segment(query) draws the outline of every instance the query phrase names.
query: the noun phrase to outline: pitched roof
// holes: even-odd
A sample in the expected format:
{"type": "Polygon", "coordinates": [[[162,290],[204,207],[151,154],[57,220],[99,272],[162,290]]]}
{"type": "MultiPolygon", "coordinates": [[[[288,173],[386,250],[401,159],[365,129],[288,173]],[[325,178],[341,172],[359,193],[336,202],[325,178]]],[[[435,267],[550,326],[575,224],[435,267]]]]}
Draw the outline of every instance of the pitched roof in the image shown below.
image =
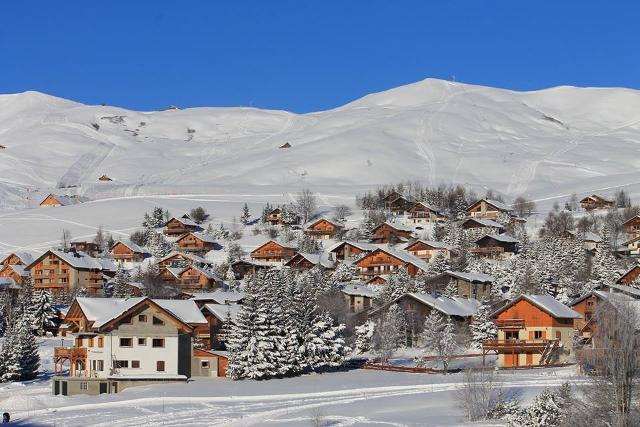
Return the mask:
{"type": "Polygon", "coordinates": [[[443,249],[452,250],[455,248],[454,247],[450,245],[443,242],[433,241],[429,240],[417,239],[418,240],[408,242],[405,246],[404,244],[403,250],[407,250],[407,249],[415,244],[420,243],[433,247],[435,249],[443,249]]]}
{"type": "Polygon", "coordinates": [[[379,290],[373,289],[365,285],[359,284],[355,284],[347,283],[342,285],[340,290],[346,295],[353,296],[357,296],[373,298],[378,294],[379,294],[379,290]]]}
{"type": "Polygon", "coordinates": [[[293,262],[298,256],[302,257],[314,265],[320,265],[325,268],[330,269],[335,269],[336,261],[330,257],[327,253],[313,254],[299,252],[290,260],[285,264],[287,266],[293,262]]]}
{"type": "Polygon", "coordinates": [[[592,194],[592,195],[586,197],[580,200],[580,202],[589,201],[587,200],[599,201],[603,201],[608,203],[612,203],[614,202],[596,194],[592,194]]]}
{"type": "Polygon", "coordinates": [[[344,241],[338,242],[331,246],[328,250],[328,252],[333,252],[342,246],[348,244],[359,249],[363,251],[369,252],[374,250],[378,248],[378,246],[370,243],[359,242],[355,241],[349,241],[344,241]]]}
{"type": "Polygon", "coordinates": [[[22,251],[17,251],[12,253],[11,253],[4,258],[0,262],[1,264],[5,261],[10,257],[14,255],[15,256],[19,258],[21,262],[25,265],[29,265],[34,261],[34,257],[30,253],[22,251]]]}
{"type": "Polygon", "coordinates": [[[322,221],[324,221],[328,222],[338,228],[342,228],[345,226],[342,222],[335,220],[322,216],[322,217],[317,218],[307,223],[303,228],[307,229],[317,224],[322,221]]]}
{"type": "Polygon", "coordinates": [[[170,222],[174,220],[175,220],[186,226],[197,227],[199,227],[199,225],[189,218],[179,217],[173,217],[167,221],[164,225],[165,226],[170,222]]]}
{"type": "Polygon", "coordinates": [[[472,218],[468,218],[461,224],[464,224],[468,222],[475,222],[479,224],[484,227],[488,227],[501,229],[505,227],[501,224],[497,222],[490,219],[484,218],[480,218],[470,217],[472,218]]]}
{"type": "Polygon", "coordinates": [[[245,296],[245,292],[224,291],[218,290],[211,292],[204,292],[194,293],[191,298],[191,300],[198,301],[204,301],[211,300],[218,304],[224,304],[236,302],[240,302],[245,296]]]}
{"type": "Polygon", "coordinates": [[[222,321],[226,321],[229,315],[231,322],[235,322],[236,321],[241,305],[237,304],[220,304],[208,303],[203,306],[201,310],[206,310],[208,311],[217,318],[222,321]]]}
{"type": "Polygon", "coordinates": [[[441,214],[440,210],[434,206],[424,202],[416,202],[413,207],[420,205],[432,211],[437,214],[441,214]]]}
{"type": "Polygon", "coordinates": [[[396,230],[401,231],[409,232],[413,233],[415,231],[414,228],[401,224],[396,223],[392,223],[387,221],[381,224],[380,224],[372,229],[372,233],[373,232],[384,225],[386,225],[396,230]]]}
{"type": "Polygon", "coordinates": [[[128,310],[146,299],[146,297],[122,298],[100,298],[76,297],[75,301],[79,306],[88,321],[93,323],[93,327],[98,328],[128,311],[128,310]]]}
{"type": "Polygon", "coordinates": [[[603,300],[607,300],[610,296],[610,292],[598,290],[593,290],[591,291],[586,293],[575,299],[571,302],[570,302],[569,306],[572,307],[589,297],[592,296],[596,296],[603,300]]]}
{"type": "Polygon", "coordinates": [[[492,283],[494,280],[493,276],[488,275],[483,273],[473,272],[464,272],[448,270],[443,273],[443,274],[464,280],[474,283],[492,283]]]}
{"type": "Polygon", "coordinates": [[[502,211],[512,211],[512,208],[508,205],[502,202],[496,200],[488,199],[483,198],[475,202],[471,205],[470,205],[468,209],[470,209],[474,206],[483,201],[484,201],[488,204],[493,206],[499,210],[502,211]]]}
{"type": "Polygon", "coordinates": [[[496,234],[487,234],[482,237],[476,240],[474,243],[476,243],[486,238],[488,238],[504,243],[519,243],[519,240],[505,234],[498,235],[496,234]]]}
{"type": "Polygon", "coordinates": [[[266,245],[273,242],[274,243],[284,248],[292,249],[296,249],[297,251],[297,246],[293,243],[286,243],[279,241],[271,239],[259,246],[251,252],[254,252],[260,249],[266,245]]]}
{"type": "MultiPolygon", "coordinates": [[[[475,315],[479,307],[482,305],[481,302],[475,299],[470,299],[459,297],[449,297],[442,295],[436,296],[426,293],[409,293],[405,295],[442,313],[448,316],[470,317],[475,315]]],[[[401,297],[394,301],[394,302],[401,298],[401,297]]]]}
{"type": "Polygon", "coordinates": [[[190,266],[185,268],[180,274],[189,269],[193,269],[205,276],[206,278],[210,279],[214,279],[218,281],[222,281],[222,279],[212,271],[201,267],[196,265],[192,265],[190,266]]]}
{"type": "Polygon", "coordinates": [[[112,271],[109,269],[117,270],[117,267],[110,260],[94,258],[81,251],[75,252],[66,252],[58,250],[48,250],[26,267],[29,268],[49,253],[54,255],[76,269],[85,270],[91,269],[94,270],[105,270],[112,271]]]}
{"type": "Polygon", "coordinates": [[[203,324],[207,322],[195,302],[195,301],[189,299],[185,300],[173,299],[153,299],[153,301],[166,310],[170,312],[179,319],[188,324],[203,324]]]}
{"type": "Polygon", "coordinates": [[[191,232],[190,234],[194,235],[197,238],[207,243],[214,243],[217,241],[212,236],[199,232],[191,232]]]}
{"type": "Polygon", "coordinates": [[[4,290],[9,289],[15,289],[17,290],[21,289],[21,285],[20,287],[12,278],[6,277],[0,277],[0,289],[4,290]]]}
{"type": "Polygon", "coordinates": [[[573,319],[582,317],[579,313],[573,310],[569,307],[561,303],[552,296],[550,295],[533,295],[523,294],[501,308],[493,314],[494,316],[506,310],[520,300],[524,299],[544,311],[556,318],[564,318],[573,319]]]}
{"type": "Polygon", "coordinates": [[[156,262],[157,264],[167,260],[178,255],[194,262],[207,265],[212,264],[212,262],[206,259],[193,254],[174,251],[162,258],[156,262]]]}
{"type": "Polygon", "coordinates": [[[30,274],[28,270],[26,270],[26,266],[15,264],[14,264],[7,266],[10,268],[16,273],[22,277],[28,277],[30,274]]]}
{"type": "Polygon", "coordinates": [[[612,294],[618,292],[620,292],[633,297],[633,298],[640,299],[640,289],[635,288],[630,286],[617,284],[605,284],[604,286],[609,288],[610,289],[612,294]]]}
{"type": "Polygon", "coordinates": [[[623,226],[628,224],[635,220],[640,220],[640,215],[635,215],[627,220],[622,224],[623,226]]]}
{"type": "Polygon", "coordinates": [[[38,203],[39,205],[43,203],[49,196],[51,196],[57,200],[62,206],[66,206],[70,205],[75,204],[75,200],[67,196],[54,194],[52,193],[47,193],[42,196],[42,197],[38,203]]]}
{"type": "Polygon", "coordinates": [[[146,251],[144,250],[138,245],[129,240],[119,239],[121,240],[118,240],[112,245],[110,249],[112,250],[118,243],[122,244],[132,250],[133,252],[138,253],[146,253],[146,251]]]}
{"type": "MultiPolygon", "coordinates": [[[[378,251],[378,250],[383,252],[404,262],[411,264],[425,272],[429,270],[429,266],[426,262],[419,258],[407,252],[402,251],[398,250],[392,249],[385,245],[380,245],[374,251],[370,252],[367,256],[372,254],[378,251]]],[[[366,256],[355,262],[356,264],[363,260],[366,256]]]]}
{"type": "Polygon", "coordinates": [[[617,283],[621,283],[625,277],[636,270],[640,268],[640,265],[635,265],[632,267],[621,276],[616,282],[617,283]]]}

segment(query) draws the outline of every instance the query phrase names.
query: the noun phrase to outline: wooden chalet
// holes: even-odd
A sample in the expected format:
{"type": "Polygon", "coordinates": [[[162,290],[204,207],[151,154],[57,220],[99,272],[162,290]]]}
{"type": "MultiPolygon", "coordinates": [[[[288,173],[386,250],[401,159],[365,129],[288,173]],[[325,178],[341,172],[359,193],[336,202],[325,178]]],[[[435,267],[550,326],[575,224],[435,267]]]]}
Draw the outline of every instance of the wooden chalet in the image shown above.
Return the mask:
{"type": "Polygon", "coordinates": [[[335,270],[337,263],[332,253],[327,254],[323,253],[315,254],[302,253],[300,252],[296,254],[288,261],[284,265],[298,271],[308,271],[315,267],[318,267],[324,270],[335,270]]]}
{"type": "Polygon", "coordinates": [[[340,231],[344,230],[344,226],[342,223],[324,218],[320,218],[308,224],[304,229],[304,233],[314,239],[322,240],[331,239],[335,237],[340,231]]]}
{"type": "Polygon", "coordinates": [[[450,319],[459,327],[467,327],[473,317],[476,313],[481,304],[478,300],[458,297],[450,297],[425,293],[408,293],[370,312],[368,317],[378,323],[381,322],[389,307],[394,304],[398,305],[403,313],[407,326],[407,346],[415,346],[422,333],[425,320],[434,309],[450,319]]]}
{"type": "Polygon", "coordinates": [[[625,232],[633,236],[635,236],[640,235],[640,215],[637,215],[633,217],[624,222],[623,225],[625,232]]]}
{"type": "Polygon", "coordinates": [[[521,295],[497,311],[493,315],[499,331],[497,339],[483,341],[483,354],[494,352],[498,355],[498,367],[535,366],[566,362],[572,353],[575,319],[580,319],[581,315],[549,295],[521,295]]]}
{"type": "Polygon", "coordinates": [[[378,292],[372,288],[361,284],[356,284],[348,283],[341,286],[341,291],[345,298],[349,307],[350,313],[357,314],[368,311],[372,306],[373,299],[377,296],[378,292]]]}
{"type": "Polygon", "coordinates": [[[352,241],[343,241],[335,244],[335,245],[328,249],[328,252],[334,254],[335,258],[336,259],[341,261],[353,259],[357,258],[361,256],[365,253],[367,253],[377,249],[377,246],[369,243],[358,242],[352,241]]]}
{"type": "Polygon", "coordinates": [[[231,267],[234,273],[236,279],[242,279],[248,275],[255,275],[259,270],[263,269],[267,269],[273,267],[273,265],[269,263],[250,260],[241,259],[232,263],[231,267]]]}
{"type": "Polygon", "coordinates": [[[141,262],[149,255],[141,247],[134,243],[130,241],[124,240],[119,240],[114,243],[110,249],[111,255],[114,261],[119,262],[130,262],[132,263],[141,262]]]}
{"type": "Polygon", "coordinates": [[[584,198],[579,202],[581,207],[586,210],[604,209],[608,209],[614,206],[614,202],[603,197],[595,194],[584,198]]]}
{"type": "Polygon", "coordinates": [[[274,240],[270,240],[257,248],[250,253],[250,257],[255,260],[266,262],[283,263],[292,258],[297,253],[297,247],[292,243],[286,243],[278,242],[274,240]]]}
{"type": "Polygon", "coordinates": [[[640,234],[636,235],[632,235],[632,237],[621,244],[621,246],[617,250],[617,252],[624,255],[636,257],[640,256],[640,234]]]}
{"type": "Polygon", "coordinates": [[[383,244],[405,242],[412,238],[414,229],[398,224],[385,222],[375,227],[371,232],[372,234],[371,242],[375,244],[383,244]]]}
{"type": "Polygon", "coordinates": [[[64,292],[69,292],[73,289],[86,289],[87,295],[102,295],[103,288],[105,281],[105,274],[113,276],[117,268],[110,260],[95,258],[81,252],[65,252],[57,250],[48,250],[26,267],[33,279],[34,288],[49,290],[54,297],[64,292]]]}
{"type": "Polygon", "coordinates": [[[98,178],[99,181],[108,182],[113,180],[108,176],[105,173],[98,178]]]}
{"type": "Polygon", "coordinates": [[[30,275],[28,270],[26,269],[24,265],[16,264],[7,264],[9,265],[0,266],[0,278],[8,278],[14,281],[18,285],[23,285],[30,275]]]}
{"type": "Polygon", "coordinates": [[[203,254],[214,249],[216,245],[215,239],[208,235],[196,232],[189,232],[179,237],[175,242],[178,248],[185,251],[199,253],[203,254]]]}
{"type": "Polygon", "coordinates": [[[443,292],[452,281],[455,285],[457,295],[464,298],[472,298],[480,300],[486,300],[491,298],[491,290],[494,279],[492,276],[483,273],[455,271],[448,270],[427,280],[427,283],[434,292],[443,292]]]}
{"type": "Polygon", "coordinates": [[[462,222],[461,227],[465,230],[471,230],[477,233],[487,233],[498,234],[504,232],[504,226],[497,222],[490,219],[484,218],[467,218],[462,222]]]}
{"type": "Polygon", "coordinates": [[[201,308],[206,304],[218,304],[223,305],[238,304],[242,304],[246,295],[244,292],[238,291],[231,291],[219,289],[212,292],[194,292],[190,298],[192,300],[201,308]]]}
{"type": "Polygon", "coordinates": [[[170,236],[180,236],[192,232],[200,231],[201,230],[200,226],[188,217],[182,216],[184,217],[174,217],[167,221],[164,225],[164,234],[170,236]]]}
{"type": "Polygon", "coordinates": [[[100,249],[97,243],[86,241],[73,241],[69,243],[70,250],[77,252],[83,252],[93,257],[99,256],[100,249]]]}
{"type": "Polygon", "coordinates": [[[512,209],[511,207],[504,203],[499,201],[487,199],[480,199],[468,207],[467,211],[472,218],[497,218],[501,214],[511,215],[512,209]]]}
{"type": "Polygon", "coordinates": [[[173,252],[156,262],[161,270],[170,267],[184,267],[188,265],[206,266],[210,266],[212,263],[208,260],[191,253],[173,252]]]}
{"type": "Polygon", "coordinates": [[[4,266],[9,265],[21,265],[26,266],[30,264],[34,261],[34,257],[30,254],[26,252],[13,252],[5,257],[0,263],[0,264],[4,266]]]}
{"type": "Polygon", "coordinates": [[[362,280],[367,280],[375,276],[389,274],[403,267],[406,268],[410,276],[415,276],[420,271],[427,272],[429,269],[429,265],[422,260],[404,251],[399,251],[388,248],[377,248],[377,249],[365,255],[354,263],[359,269],[359,275],[362,280]]]}
{"type": "Polygon", "coordinates": [[[495,259],[502,260],[508,259],[514,256],[518,251],[519,240],[505,234],[489,234],[482,237],[474,242],[476,247],[469,250],[469,252],[479,256],[495,259]]]}
{"type": "Polygon", "coordinates": [[[411,208],[415,203],[411,197],[403,195],[397,192],[393,191],[383,199],[385,209],[390,211],[395,214],[401,214],[405,212],[411,208]]]}
{"type": "Polygon", "coordinates": [[[581,315],[581,318],[575,319],[574,326],[578,331],[580,338],[587,342],[589,341],[593,333],[594,320],[593,320],[597,307],[600,302],[608,300],[610,293],[606,291],[598,290],[594,290],[583,295],[572,302],[569,307],[581,315]]]}
{"type": "Polygon", "coordinates": [[[637,281],[640,274],[640,265],[635,265],[621,276],[615,283],[622,285],[630,286],[637,281]]]}
{"type": "Polygon", "coordinates": [[[377,275],[369,276],[366,280],[365,285],[377,286],[384,285],[386,284],[389,278],[389,274],[379,274],[377,275]]]}
{"type": "Polygon", "coordinates": [[[405,251],[429,263],[436,255],[440,253],[448,260],[451,256],[452,247],[442,242],[422,240],[417,240],[408,243],[404,248],[405,251]]]}
{"type": "Polygon", "coordinates": [[[278,207],[272,210],[269,213],[265,218],[265,222],[275,226],[276,225],[282,225],[284,224],[283,215],[282,209],[278,207]]]}
{"type": "Polygon", "coordinates": [[[446,220],[446,216],[442,213],[436,208],[430,205],[423,202],[416,202],[412,207],[408,209],[409,219],[414,224],[428,223],[441,222],[446,220]]]}
{"type": "Polygon", "coordinates": [[[223,281],[216,274],[211,271],[196,265],[190,265],[186,267],[168,267],[161,271],[161,277],[164,282],[176,286],[178,290],[184,293],[189,293],[206,291],[210,291],[222,287],[223,281]]]}
{"type": "Polygon", "coordinates": [[[39,203],[39,207],[57,207],[66,206],[74,204],[74,201],[70,198],[66,196],[50,194],[45,195],[39,203]]]}
{"type": "Polygon", "coordinates": [[[201,312],[207,320],[209,331],[209,340],[204,344],[209,348],[216,350],[226,350],[226,338],[224,334],[224,329],[229,326],[228,323],[232,325],[235,323],[241,306],[238,304],[233,303],[229,304],[211,303],[206,303],[201,308],[201,312]]]}

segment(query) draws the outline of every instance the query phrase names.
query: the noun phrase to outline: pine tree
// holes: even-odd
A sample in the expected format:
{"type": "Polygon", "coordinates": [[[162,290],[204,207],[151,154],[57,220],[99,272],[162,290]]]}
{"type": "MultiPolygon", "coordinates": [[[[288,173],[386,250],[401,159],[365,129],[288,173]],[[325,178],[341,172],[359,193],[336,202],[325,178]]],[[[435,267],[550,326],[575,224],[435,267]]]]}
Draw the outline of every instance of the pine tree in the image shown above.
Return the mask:
{"type": "Polygon", "coordinates": [[[422,293],[433,293],[433,286],[428,282],[429,278],[427,274],[423,270],[419,270],[417,274],[415,275],[413,289],[414,287],[415,292],[422,293]]]}
{"type": "Polygon", "coordinates": [[[172,251],[173,247],[171,243],[167,241],[163,234],[154,232],[152,236],[148,245],[148,248],[152,256],[158,259],[162,258],[168,255],[172,251]]]}
{"type": "Polygon", "coordinates": [[[363,324],[355,327],[355,336],[356,334],[355,349],[356,353],[360,354],[365,353],[371,350],[372,346],[372,340],[374,335],[375,329],[375,324],[372,320],[368,320],[363,324]]]}
{"type": "Polygon", "coordinates": [[[342,324],[334,326],[331,317],[326,313],[322,313],[317,317],[313,327],[314,359],[313,368],[336,367],[342,365],[346,356],[351,349],[347,347],[342,336],[345,326],[342,324]]]}
{"type": "Polygon", "coordinates": [[[247,203],[245,203],[243,207],[242,213],[240,217],[240,220],[243,225],[247,225],[249,222],[250,218],[250,214],[249,209],[247,203]]]}
{"type": "Polygon", "coordinates": [[[392,304],[389,308],[384,316],[380,325],[376,329],[374,334],[373,345],[375,352],[380,359],[385,362],[390,358],[395,350],[406,344],[407,338],[407,326],[404,314],[397,304],[392,304]]]}
{"type": "Polygon", "coordinates": [[[472,338],[477,348],[481,348],[483,340],[496,339],[498,330],[496,326],[490,317],[489,306],[484,304],[479,307],[479,308],[472,320],[470,327],[472,338]]]}
{"type": "Polygon", "coordinates": [[[456,344],[455,329],[451,318],[442,316],[437,310],[433,309],[429,315],[425,320],[422,336],[427,352],[434,354],[439,358],[443,365],[444,373],[447,373],[450,359],[457,346],[456,344]]]}
{"type": "Polygon", "coordinates": [[[508,426],[513,427],[555,427],[560,425],[563,419],[563,416],[560,405],[560,398],[546,388],[541,394],[537,396],[532,404],[518,415],[508,419],[508,426]]]}
{"type": "Polygon", "coordinates": [[[434,277],[439,275],[450,269],[449,261],[444,255],[443,251],[439,251],[434,257],[432,261],[429,265],[429,269],[427,273],[428,277],[434,277]]]}
{"type": "Polygon", "coordinates": [[[43,336],[45,332],[54,330],[58,320],[58,313],[51,303],[51,294],[46,290],[40,290],[34,304],[32,329],[36,331],[38,335],[43,336]]]}
{"type": "Polygon", "coordinates": [[[232,265],[230,264],[225,275],[225,280],[229,291],[238,291],[240,286],[240,284],[236,278],[235,273],[233,270],[232,265]]]}
{"type": "Polygon", "coordinates": [[[443,295],[450,298],[457,296],[458,296],[458,287],[457,283],[454,279],[450,279],[447,284],[443,292],[443,295]]]}
{"type": "Polygon", "coordinates": [[[17,350],[17,324],[15,319],[11,319],[7,327],[2,345],[2,349],[0,352],[0,380],[3,382],[16,381],[20,379],[20,356],[17,350]]]}
{"type": "Polygon", "coordinates": [[[125,298],[131,296],[131,288],[129,284],[131,279],[130,274],[120,265],[119,265],[115,275],[112,296],[115,298],[125,298]]]}
{"type": "Polygon", "coordinates": [[[347,263],[339,263],[334,271],[331,275],[331,280],[335,283],[342,283],[354,281],[358,278],[358,268],[355,264],[347,263]]]}
{"type": "Polygon", "coordinates": [[[390,275],[382,291],[377,298],[378,302],[382,304],[391,302],[395,300],[408,292],[410,285],[410,277],[406,268],[402,267],[390,275]]]}
{"type": "Polygon", "coordinates": [[[38,346],[35,337],[32,333],[30,319],[29,317],[22,317],[18,322],[16,332],[15,350],[18,355],[19,379],[22,381],[34,379],[37,375],[40,364],[40,359],[38,351],[38,346]]]}
{"type": "Polygon", "coordinates": [[[602,243],[597,247],[593,261],[593,277],[600,281],[607,283],[614,283],[617,276],[618,265],[612,252],[609,242],[609,233],[608,228],[605,224],[602,231],[602,243]]]}

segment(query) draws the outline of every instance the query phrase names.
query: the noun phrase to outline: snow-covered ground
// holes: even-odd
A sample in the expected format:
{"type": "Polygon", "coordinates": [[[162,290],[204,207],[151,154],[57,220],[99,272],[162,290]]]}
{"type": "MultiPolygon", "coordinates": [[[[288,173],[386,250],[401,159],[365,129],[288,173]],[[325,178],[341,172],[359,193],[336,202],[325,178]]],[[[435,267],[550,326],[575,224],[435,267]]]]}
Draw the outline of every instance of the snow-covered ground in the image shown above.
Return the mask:
{"type": "MultiPolygon", "coordinates": [[[[459,426],[464,425],[487,426],[501,425],[499,421],[480,423],[467,423],[456,404],[457,398],[456,392],[461,386],[462,374],[443,375],[396,373],[366,370],[353,370],[266,381],[233,381],[225,379],[200,379],[184,384],[158,385],[132,388],[116,395],[86,396],[52,396],[50,382],[45,378],[25,384],[6,384],[0,387],[0,410],[10,412],[19,425],[53,426],[141,426],[154,425],[177,426],[205,426],[218,425],[241,426],[311,426],[318,417],[325,426],[459,426]]],[[[566,381],[579,382],[584,379],[577,375],[574,368],[555,368],[524,371],[500,371],[497,376],[507,391],[519,393],[524,402],[528,402],[545,387],[555,387],[566,381]]],[[[50,338],[42,345],[44,358],[53,346],[61,343],[58,338],[50,338]]]]}

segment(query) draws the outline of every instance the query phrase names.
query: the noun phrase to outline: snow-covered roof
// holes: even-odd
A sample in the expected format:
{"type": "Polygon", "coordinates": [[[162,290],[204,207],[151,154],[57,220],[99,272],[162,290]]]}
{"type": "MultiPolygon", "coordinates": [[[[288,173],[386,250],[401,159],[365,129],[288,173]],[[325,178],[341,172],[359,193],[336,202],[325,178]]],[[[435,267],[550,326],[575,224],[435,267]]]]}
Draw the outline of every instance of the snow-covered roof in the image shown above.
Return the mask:
{"type": "Polygon", "coordinates": [[[74,199],[67,196],[54,194],[52,193],[44,193],[46,194],[42,194],[41,198],[40,198],[38,203],[39,205],[43,203],[49,196],[51,196],[57,200],[62,206],[66,206],[70,205],[75,204],[75,203],[74,199]]]}
{"type": "Polygon", "coordinates": [[[224,291],[218,290],[213,292],[208,292],[194,293],[190,300],[197,301],[206,301],[211,300],[218,304],[225,304],[229,302],[238,302],[245,298],[245,292],[224,291]]]}
{"type": "Polygon", "coordinates": [[[341,287],[341,291],[345,294],[351,296],[357,296],[373,298],[380,292],[371,288],[365,285],[359,284],[345,284],[341,287]]]}
{"type": "Polygon", "coordinates": [[[213,315],[221,321],[225,321],[229,316],[231,321],[231,322],[235,322],[237,318],[238,313],[240,309],[241,305],[237,304],[218,304],[211,303],[203,305],[203,310],[206,309],[213,315]]]}
{"type": "Polygon", "coordinates": [[[18,290],[22,288],[11,278],[7,277],[0,277],[0,289],[4,290],[9,289],[14,289],[18,290]]]}
{"type": "Polygon", "coordinates": [[[30,275],[29,271],[25,269],[25,266],[17,264],[13,264],[8,266],[9,268],[13,269],[16,273],[22,277],[27,277],[30,275]]]}
{"type": "Polygon", "coordinates": [[[409,247],[417,243],[422,243],[426,245],[430,246],[436,249],[443,249],[452,250],[455,248],[454,247],[450,245],[443,242],[433,241],[429,240],[417,239],[418,240],[411,241],[404,245],[403,248],[405,250],[409,247]]]}
{"type": "Polygon", "coordinates": [[[160,263],[178,255],[179,255],[196,263],[205,264],[212,264],[212,262],[206,259],[190,253],[185,253],[174,251],[157,261],[157,263],[160,263]]]}
{"type": "Polygon", "coordinates": [[[307,229],[312,226],[322,221],[325,221],[330,223],[339,228],[343,228],[344,224],[340,221],[328,218],[324,216],[319,217],[313,220],[304,225],[304,229],[307,229]]]}
{"type": "Polygon", "coordinates": [[[385,245],[380,245],[377,249],[405,262],[411,264],[425,272],[429,270],[429,266],[426,262],[419,258],[405,251],[392,249],[385,245]]]}
{"type": "MultiPolygon", "coordinates": [[[[296,256],[301,256],[314,265],[320,265],[325,268],[331,269],[335,268],[336,262],[332,257],[325,253],[316,254],[312,254],[299,252],[296,256]]],[[[294,257],[292,260],[296,258],[294,257]]],[[[289,264],[290,260],[287,264],[289,264]]]]}
{"type": "Polygon", "coordinates": [[[420,205],[438,214],[440,214],[440,210],[434,206],[424,202],[416,202],[414,206],[416,205],[420,205]]]}
{"type": "Polygon", "coordinates": [[[179,278],[180,274],[188,269],[188,267],[167,267],[166,270],[174,276],[174,277],[179,278]]]}
{"type": "Polygon", "coordinates": [[[546,312],[557,318],[581,318],[582,316],[577,312],[573,310],[569,307],[561,303],[552,296],[550,295],[530,295],[526,294],[522,295],[511,303],[499,310],[499,312],[503,311],[521,299],[525,299],[534,305],[546,312]]]}
{"type": "Polygon", "coordinates": [[[120,243],[132,250],[133,252],[140,253],[145,253],[145,250],[144,250],[138,245],[129,240],[121,239],[119,240],[118,240],[112,245],[111,249],[112,249],[119,243],[120,243]]]}
{"type": "Polygon", "coordinates": [[[499,242],[506,243],[519,243],[519,240],[516,239],[508,235],[504,234],[487,234],[482,237],[476,240],[474,243],[476,243],[486,238],[490,238],[499,242]]]}
{"type": "Polygon", "coordinates": [[[630,286],[618,284],[607,284],[603,285],[610,289],[612,294],[619,292],[626,294],[640,300],[640,289],[635,288],[630,286]]]}
{"type": "Polygon", "coordinates": [[[636,215],[632,217],[625,221],[622,225],[626,225],[630,223],[635,221],[636,220],[640,220],[640,215],[636,215]]]}
{"type": "Polygon", "coordinates": [[[121,298],[100,298],[78,297],[74,300],[79,304],[80,308],[89,322],[93,322],[93,327],[98,328],[121,315],[145,299],[147,297],[121,298]]]}
{"type": "Polygon", "coordinates": [[[95,270],[101,270],[116,271],[117,267],[111,260],[94,258],[85,253],[80,251],[74,252],[66,252],[58,250],[49,250],[32,262],[32,264],[49,253],[53,254],[74,268],[84,270],[90,269],[95,270]]]}
{"type": "Polygon", "coordinates": [[[610,292],[599,290],[593,290],[589,292],[588,292],[573,300],[573,301],[568,305],[572,307],[574,306],[585,299],[591,296],[596,296],[603,300],[607,300],[610,296],[610,292]]]}
{"type": "Polygon", "coordinates": [[[343,245],[348,244],[361,250],[369,252],[374,250],[378,248],[378,246],[374,244],[362,242],[348,240],[346,241],[338,242],[330,247],[327,252],[332,252],[334,251],[343,245]]]}
{"type": "Polygon", "coordinates": [[[294,242],[290,242],[288,243],[277,240],[272,239],[258,246],[254,251],[261,248],[269,243],[273,242],[280,246],[284,248],[292,249],[296,249],[297,251],[297,246],[294,242]]]}
{"type": "Polygon", "coordinates": [[[201,267],[196,265],[193,265],[189,267],[192,268],[200,273],[209,279],[214,279],[218,281],[222,281],[223,280],[212,271],[201,267]]]}
{"type": "Polygon", "coordinates": [[[446,270],[444,274],[460,279],[465,280],[470,282],[481,283],[490,283],[494,281],[494,278],[491,276],[483,273],[473,272],[462,272],[458,271],[446,270]]]}
{"type": "Polygon", "coordinates": [[[385,225],[400,231],[413,232],[415,231],[415,229],[411,227],[404,225],[405,224],[393,223],[387,221],[375,227],[372,231],[373,231],[382,226],[385,225]]]}
{"type": "Polygon", "coordinates": [[[199,232],[191,232],[190,234],[194,235],[197,238],[204,242],[209,243],[215,243],[216,241],[212,236],[199,232]]]}
{"type": "Polygon", "coordinates": [[[426,293],[408,293],[406,295],[448,316],[470,317],[475,315],[478,309],[481,305],[481,302],[475,299],[470,299],[459,297],[449,297],[442,295],[436,297],[432,294],[426,293]]]}
{"type": "Polygon", "coordinates": [[[469,222],[475,222],[479,224],[484,227],[496,228],[501,229],[505,227],[501,224],[497,222],[490,219],[484,218],[477,218],[473,217],[466,219],[463,223],[463,224],[469,222]]]}
{"type": "Polygon", "coordinates": [[[198,324],[207,323],[204,317],[195,302],[191,299],[185,300],[163,299],[153,299],[153,301],[166,310],[172,313],[176,317],[188,324],[198,324]]]}
{"type": "Polygon", "coordinates": [[[18,251],[10,254],[5,257],[0,263],[3,262],[13,255],[14,255],[19,258],[21,262],[25,265],[29,265],[35,260],[34,256],[27,252],[22,251],[18,251]]]}
{"type": "Polygon", "coordinates": [[[469,209],[481,202],[484,201],[488,204],[489,204],[501,211],[511,211],[512,209],[510,206],[502,202],[496,200],[488,199],[480,199],[472,204],[469,208],[469,209]]]}
{"type": "Polygon", "coordinates": [[[165,226],[170,222],[174,220],[175,220],[186,226],[197,227],[199,227],[199,225],[189,218],[179,217],[172,217],[172,218],[168,220],[165,224],[165,226]]]}
{"type": "Polygon", "coordinates": [[[621,277],[615,282],[619,284],[620,283],[625,279],[625,277],[632,273],[639,268],[640,268],[640,265],[635,265],[632,267],[621,276],[621,277]]]}

